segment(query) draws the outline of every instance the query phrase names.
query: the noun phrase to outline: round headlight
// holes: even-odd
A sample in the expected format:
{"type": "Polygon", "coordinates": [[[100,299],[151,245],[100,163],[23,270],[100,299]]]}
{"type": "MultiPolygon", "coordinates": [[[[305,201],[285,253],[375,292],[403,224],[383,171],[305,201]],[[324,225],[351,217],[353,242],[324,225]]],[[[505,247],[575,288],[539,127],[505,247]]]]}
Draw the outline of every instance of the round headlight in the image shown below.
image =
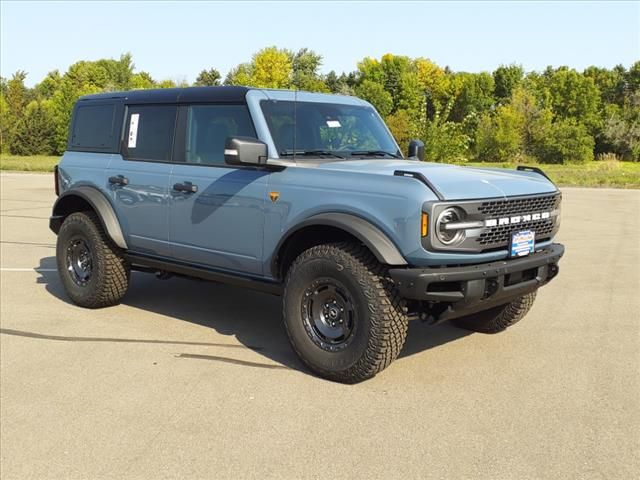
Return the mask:
{"type": "Polygon", "coordinates": [[[456,207],[449,207],[441,212],[438,217],[436,223],[436,236],[440,242],[446,245],[453,245],[461,242],[465,236],[465,231],[462,229],[452,229],[449,224],[455,223],[463,221],[465,216],[464,211],[456,207]]]}

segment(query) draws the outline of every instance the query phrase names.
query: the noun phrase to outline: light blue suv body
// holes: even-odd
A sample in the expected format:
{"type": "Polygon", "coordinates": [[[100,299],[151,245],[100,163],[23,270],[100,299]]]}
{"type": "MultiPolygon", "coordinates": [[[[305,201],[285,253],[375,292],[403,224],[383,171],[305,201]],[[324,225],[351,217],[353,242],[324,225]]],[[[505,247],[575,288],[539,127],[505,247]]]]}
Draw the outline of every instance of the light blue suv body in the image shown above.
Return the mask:
{"type": "MultiPolygon", "coordinates": [[[[560,192],[541,171],[474,168],[422,162],[415,158],[405,158],[373,106],[356,97],[235,87],[214,87],[100,94],[80,98],[74,110],[68,147],[57,169],[58,196],[50,226],[57,233],[65,219],[73,212],[90,209],[96,213],[105,231],[133,268],[201,277],[280,293],[289,267],[302,252],[317,244],[351,240],[366,247],[384,267],[413,310],[436,322],[482,309],[538,288],[554,276],[564,248],[552,242],[559,226],[560,192]],[[512,259],[513,233],[532,231],[535,239],[525,255],[512,259]],[[520,282],[505,286],[505,277],[520,263],[519,271],[534,271],[520,282]],[[497,291],[488,295],[485,279],[481,290],[476,277],[499,278],[497,291]],[[434,303],[448,305],[434,314],[430,309],[434,303]],[[341,149],[326,149],[341,142],[341,149]]],[[[414,143],[412,153],[421,157],[419,141],[414,143]]]]}

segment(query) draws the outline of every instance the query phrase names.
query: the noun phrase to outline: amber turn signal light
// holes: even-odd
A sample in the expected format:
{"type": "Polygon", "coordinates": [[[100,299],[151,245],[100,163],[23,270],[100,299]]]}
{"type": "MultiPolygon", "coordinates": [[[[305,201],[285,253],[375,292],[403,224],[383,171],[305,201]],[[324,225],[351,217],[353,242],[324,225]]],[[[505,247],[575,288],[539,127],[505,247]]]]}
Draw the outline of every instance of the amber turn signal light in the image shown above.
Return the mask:
{"type": "Polygon", "coordinates": [[[421,221],[421,235],[422,237],[426,237],[428,232],[428,217],[427,213],[423,212],[422,214],[421,221]]]}

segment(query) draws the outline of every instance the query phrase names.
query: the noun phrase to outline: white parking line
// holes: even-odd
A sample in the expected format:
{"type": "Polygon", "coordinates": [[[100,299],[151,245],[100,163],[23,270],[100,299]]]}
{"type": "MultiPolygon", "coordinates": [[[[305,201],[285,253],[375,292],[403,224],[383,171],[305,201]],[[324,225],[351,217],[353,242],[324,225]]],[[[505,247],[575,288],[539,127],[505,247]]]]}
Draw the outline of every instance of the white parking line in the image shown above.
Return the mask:
{"type": "Polygon", "coordinates": [[[8,268],[2,267],[1,266],[0,271],[15,272],[29,272],[33,271],[40,272],[54,272],[58,270],[54,268],[8,268]]]}

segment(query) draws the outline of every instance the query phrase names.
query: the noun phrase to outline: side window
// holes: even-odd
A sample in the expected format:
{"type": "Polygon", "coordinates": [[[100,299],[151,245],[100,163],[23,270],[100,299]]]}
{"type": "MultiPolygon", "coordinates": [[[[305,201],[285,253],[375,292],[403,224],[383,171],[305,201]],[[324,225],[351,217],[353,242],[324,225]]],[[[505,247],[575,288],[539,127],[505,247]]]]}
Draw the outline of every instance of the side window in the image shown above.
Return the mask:
{"type": "Polygon", "coordinates": [[[117,140],[119,136],[119,129],[116,128],[117,121],[115,104],[103,104],[93,105],[90,104],[86,105],[79,105],[76,110],[74,117],[74,123],[72,128],[70,146],[72,150],[103,151],[113,151],[114,145],[117,150],[117,140]]]}
{"type": "Polygon", "coordinates": [[[139,106],[133,105],[128,107],[125,128],[125,133],[123,145],[123,151],[125,158],[133,160],[161,161],[166,162],[170,161],[174,137],[177,109],[176,105],[145,105],[139,106]]]}
{"type": "Polygon", "coordinates": [[[244,136],[255,137],[256,135],[247,107],[243,105],[195,105],[189,107],[187,117],[187,126],[185,146],[185,163],[216,165],[224,165],[224,147],[227,137],[234,136],[244,136]]]}

